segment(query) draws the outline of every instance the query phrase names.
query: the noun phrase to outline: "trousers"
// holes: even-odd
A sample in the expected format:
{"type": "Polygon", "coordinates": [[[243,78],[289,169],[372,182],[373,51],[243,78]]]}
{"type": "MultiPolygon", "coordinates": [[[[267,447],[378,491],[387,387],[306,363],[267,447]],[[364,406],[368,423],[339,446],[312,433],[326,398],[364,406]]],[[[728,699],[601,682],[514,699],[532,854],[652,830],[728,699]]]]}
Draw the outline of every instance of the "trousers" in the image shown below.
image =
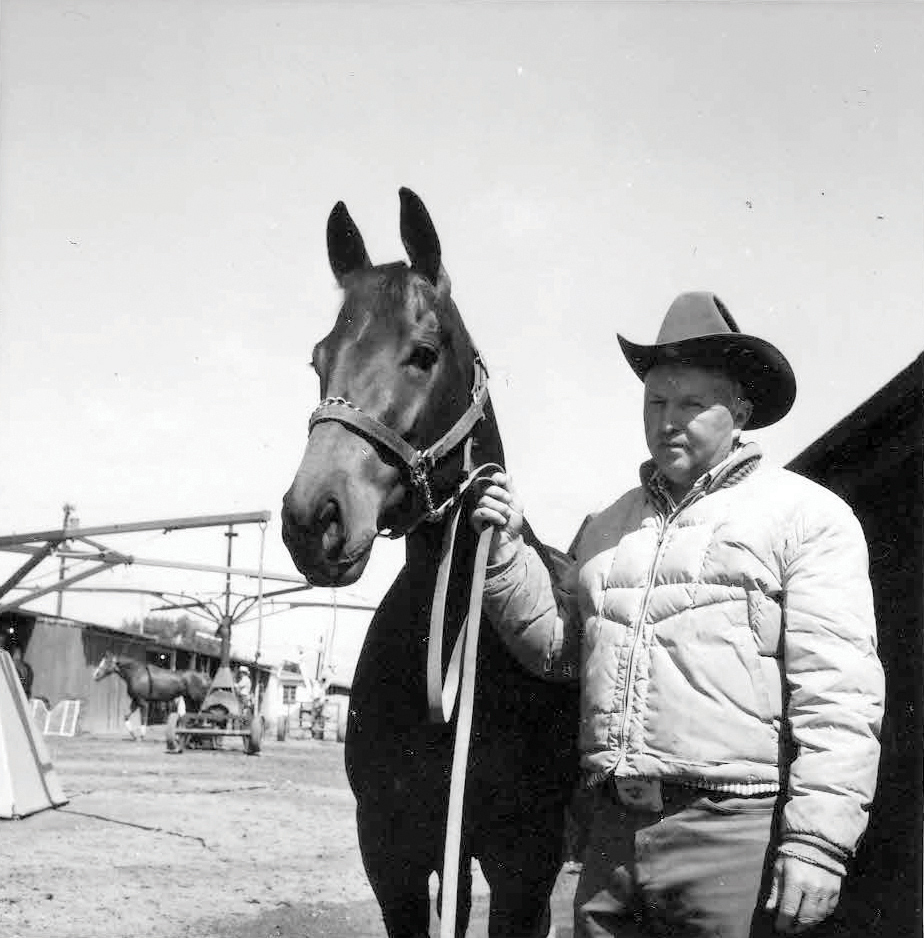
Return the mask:
{"type": "Polygon", "coordinates": [[[663,807],[659,812],[622,805],[612,785],[607,782],[595,792],[593,817],[574,901],[575,938],[666,936],[673,938],[761,938],[773,934],[773,917],[763,910],[773,861],[771,846],[775,834],[778,795],[742,797],[666,784],[662,787],[663,807]]]}

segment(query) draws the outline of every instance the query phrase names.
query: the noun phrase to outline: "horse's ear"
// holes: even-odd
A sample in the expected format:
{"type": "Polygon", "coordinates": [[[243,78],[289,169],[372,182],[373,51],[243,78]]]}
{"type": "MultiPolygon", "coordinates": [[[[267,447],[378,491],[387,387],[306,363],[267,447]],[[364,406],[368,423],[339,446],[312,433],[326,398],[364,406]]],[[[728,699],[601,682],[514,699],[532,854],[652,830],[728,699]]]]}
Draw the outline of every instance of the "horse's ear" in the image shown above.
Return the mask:
{"type": "Polygon", "coordinates": [[[332,210],[327,223],[327,240],[329,261],[333,272],[338,282],[342,284],[344,277],[355,270],[370,267],[371,265],[362,237],[343,202],[339,201],[332,210]]]}
{"type": "Polygon", "coordinates": [[[435,286],[441,286],[440,281],[449,282],[441,266],[441,252],[440,243],[433,223],[422,200],[410,189],[403,187],[399,190],[400,200],[400,231],[402,240],[413,267],[435,286]]]}

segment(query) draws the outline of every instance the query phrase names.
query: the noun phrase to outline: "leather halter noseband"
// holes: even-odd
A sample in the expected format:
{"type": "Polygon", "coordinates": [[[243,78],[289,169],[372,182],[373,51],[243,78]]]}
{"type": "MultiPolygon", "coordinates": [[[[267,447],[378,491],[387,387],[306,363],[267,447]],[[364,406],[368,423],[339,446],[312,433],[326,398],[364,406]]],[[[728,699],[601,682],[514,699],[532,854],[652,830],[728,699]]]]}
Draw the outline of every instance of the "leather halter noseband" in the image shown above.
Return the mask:
{"type": "MultiPolygon", "coordinates": [[[[474,378],[471,393],[472,402],[465,412],[447,432],[434,443],[423,450],[417,450],[392,429],[377,419],[365,413],[356,405],[343,397],[326,397],[318,404],[309,418],[309,434],[316,424],[326,421],[339,422],[361,435],[379,443],[396,456],[423,502],[424,510],[422,516],[405,531],[381,531],[382,535],[394,538],[402,537],[423,522],[433,523],[441,520],[447,511],[462,495],[472,480],[471,478],[439,505],[435,505],[431,484],[431,473],[436,464],[463,442],[470,443],[472,430],[483,417],[488,396],[487,371],[477,351],[474,360],[474,378]]],[[[464,472],[471,472],[469,448],[467,444],[464,472]]]]}

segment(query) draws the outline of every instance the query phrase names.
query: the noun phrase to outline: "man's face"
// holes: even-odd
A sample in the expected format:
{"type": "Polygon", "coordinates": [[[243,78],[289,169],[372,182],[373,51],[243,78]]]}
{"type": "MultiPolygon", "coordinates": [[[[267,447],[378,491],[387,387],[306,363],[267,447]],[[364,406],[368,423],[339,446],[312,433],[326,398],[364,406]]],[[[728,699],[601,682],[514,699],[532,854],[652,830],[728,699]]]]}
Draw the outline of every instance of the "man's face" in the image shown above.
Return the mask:
{"type": "Polygon", "coordinates": [[[737,398],[735,382],[722,374],[688,365],[656,365],[645,377],[644,420],[647,445],[658,467],[669,483],[674,494],[682,496],[704,472],[721,462],[731,450],[736,430],[743,427],[750,413],[750,404],[737,398]]]}

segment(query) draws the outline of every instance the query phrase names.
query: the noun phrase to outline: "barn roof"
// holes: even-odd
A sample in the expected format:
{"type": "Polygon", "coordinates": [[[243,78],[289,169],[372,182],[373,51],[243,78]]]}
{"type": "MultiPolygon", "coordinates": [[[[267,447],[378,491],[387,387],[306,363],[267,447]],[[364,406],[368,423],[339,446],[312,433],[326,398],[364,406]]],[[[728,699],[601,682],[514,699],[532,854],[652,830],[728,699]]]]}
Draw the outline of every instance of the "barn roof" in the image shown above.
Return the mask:
{"type": "Polygon", "coordinates": [[[924,354],[921,354],[889,382],[794,458],[788,465],[789,469],[819,481],[831,472],[847,466],[857,467],[870,480],[883,477],[898,464],[924,452],[924,354]]]}

